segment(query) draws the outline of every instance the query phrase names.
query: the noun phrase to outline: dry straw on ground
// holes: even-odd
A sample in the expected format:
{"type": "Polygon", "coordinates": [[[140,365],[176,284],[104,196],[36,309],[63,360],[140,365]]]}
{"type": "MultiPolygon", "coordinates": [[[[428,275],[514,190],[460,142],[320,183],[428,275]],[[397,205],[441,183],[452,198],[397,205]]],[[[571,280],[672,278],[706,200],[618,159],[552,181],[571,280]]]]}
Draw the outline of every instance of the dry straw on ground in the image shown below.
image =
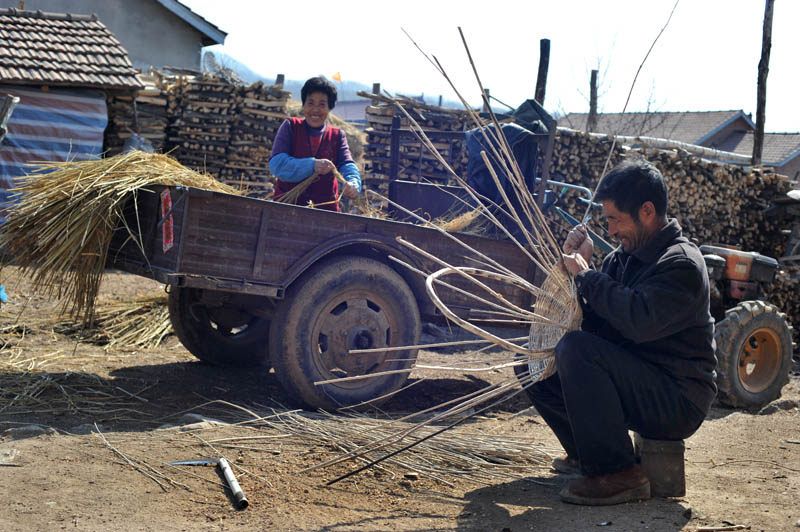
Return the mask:
{"type": "Polygon", "coordinates": [[[60,332],[73,333],[88,341],[102,345],[109,349],[151,349],[157,347],[173,331],[168,311],[168,297],[162,293],[158,295],[141,297],[131,300],[106,302],[98,301],[92,326],[88,327],[70,320],[59,319],[55,325],[56,329],[60,332]]]}

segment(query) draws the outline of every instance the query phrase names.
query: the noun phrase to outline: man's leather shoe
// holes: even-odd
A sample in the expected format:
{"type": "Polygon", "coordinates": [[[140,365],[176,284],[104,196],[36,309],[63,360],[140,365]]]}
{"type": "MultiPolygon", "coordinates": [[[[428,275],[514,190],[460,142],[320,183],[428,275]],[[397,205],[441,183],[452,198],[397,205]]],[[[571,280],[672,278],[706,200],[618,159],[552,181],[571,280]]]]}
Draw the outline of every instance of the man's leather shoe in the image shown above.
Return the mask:
{"type": "Polygon", "coordinates": [[[568,503],[584,505],[611,505],[650,499],[650,483],[640,464],[636,464],[626,470],[605,475],[583,477],[572,482],[560,492],[561,500],[568,503]]]}
{"type": "Polygon", "coordinates": [[[580,475],[580,469],[578,460],[576,458],[565,455],[564,456],[555,458],[552,460],[551,467],[557,472],[569,475],[580,475]]]}

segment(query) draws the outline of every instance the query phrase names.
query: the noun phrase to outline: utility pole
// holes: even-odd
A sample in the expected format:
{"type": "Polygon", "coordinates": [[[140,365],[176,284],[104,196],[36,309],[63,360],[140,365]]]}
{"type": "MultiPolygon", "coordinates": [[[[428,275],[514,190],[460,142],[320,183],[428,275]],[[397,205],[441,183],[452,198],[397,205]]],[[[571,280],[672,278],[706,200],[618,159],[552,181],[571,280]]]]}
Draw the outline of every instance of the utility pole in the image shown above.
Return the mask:
{"type": "Polygon", "coordinates": [[[591,70],[590,89],[590,106],[587,121],[587,133],[595,131],[597,127],[597,107],[598,103],[597,86],[597,82],[598,70],[591,70]]]}
{"type": "Polygon", "coordinates": [[[761,58],[759,62],[758,69],[757,101],[756,122],[756,129],[754,135],[754,141],[752,159],[752,164],[756,166],[761,164],[762,160],[764,133],[767,81],[769,66],[769,59],[771,47],[771,34],[774,4],[774,0],[766,0],[765,14],[763,25],[762,48],[761,58]]]}
{"type": "Polygon", "coordinates": [[[550,45],[550,39],[540,39],[540,56],[535,93],[535,99],[540,105],[544,106],[546,84],[549,65],[550,45]]]}

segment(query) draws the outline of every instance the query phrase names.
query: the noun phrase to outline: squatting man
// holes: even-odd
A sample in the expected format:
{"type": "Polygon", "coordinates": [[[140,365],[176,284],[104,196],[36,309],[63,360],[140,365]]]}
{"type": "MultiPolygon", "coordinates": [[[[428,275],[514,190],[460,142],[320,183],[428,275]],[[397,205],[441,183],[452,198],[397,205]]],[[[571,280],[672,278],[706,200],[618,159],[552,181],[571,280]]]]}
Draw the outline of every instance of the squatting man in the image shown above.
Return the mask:
{"type": "Polygon", "coordinates": [[[583,314],[582,329],[566,333],[555,348],[556,374],[533,385],[531,396],[535,407],[554,432],[567,454],[553,460],[553,468],[562,473],[581,474],[559,493],[564,502],[589,505],[609,505],[650,498],[650,482],[635,458],[629,429],[649,439],[682,440],[694,433],[703,422],[715,395],[714,322],[709,310],[709,282],[704,260],[697,246],[684,237],[677,221],[666,216],[668,193],[661,173],[653,164],[638,158],[623,161],[603,178],[593,199],[601,203],[610,235],[621,245],[604,259],[599,272],[590,267],[594,244],[582,225],[571,230],[563,246],[563,267],[574,277],[583,314]]]}

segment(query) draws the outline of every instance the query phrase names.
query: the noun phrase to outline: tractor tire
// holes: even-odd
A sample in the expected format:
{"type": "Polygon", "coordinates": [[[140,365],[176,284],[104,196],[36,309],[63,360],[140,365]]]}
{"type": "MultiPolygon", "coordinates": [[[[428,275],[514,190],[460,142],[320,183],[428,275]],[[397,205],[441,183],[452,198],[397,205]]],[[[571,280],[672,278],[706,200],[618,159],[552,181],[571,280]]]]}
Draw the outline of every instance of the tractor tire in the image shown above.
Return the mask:
{"type": "Polygon", "coordinates": [[[235,297],[217,293],[212,299],[205,297],[204,290],[184,287],[172,287],[168,300],[168,306],[171,324],[179,340],[194,356],[203,361],[214,365],[244,367],[269,366],[268,337],[271,322],[261,314],[252,313],[254,306],[248,303],[253,302],[254,296],[235,297]]]}
{"type": "Polygon", "coordinates": [[[726,311],[725,318],[715,325],[718,400],[728,406],[750,410],[757,410],[780,396],[782,387],[788,382],[792,358],[792,329],[786,318],[774,305],[760,301],[746,301],[726,311]]]}
{"type": "Polygon", "coordinates": [[[331,410],[353,405],[374,406],[399,389],[406,381],[417,355],[417,350],[382,352],[371,354],[348,354],[348,349],[416,345],[419,340],[421,326],[418,307],[413,293],[400,275],[382,262],[362,257],[339,257],[317,264],[288,289],[284,300],[277,310],[270,330],[272,360],[277,378],[292,399],[312,408],[331,410]],[[398,372],[354,380],[316,385],[320,381],[392,371],[398,372]]]}

